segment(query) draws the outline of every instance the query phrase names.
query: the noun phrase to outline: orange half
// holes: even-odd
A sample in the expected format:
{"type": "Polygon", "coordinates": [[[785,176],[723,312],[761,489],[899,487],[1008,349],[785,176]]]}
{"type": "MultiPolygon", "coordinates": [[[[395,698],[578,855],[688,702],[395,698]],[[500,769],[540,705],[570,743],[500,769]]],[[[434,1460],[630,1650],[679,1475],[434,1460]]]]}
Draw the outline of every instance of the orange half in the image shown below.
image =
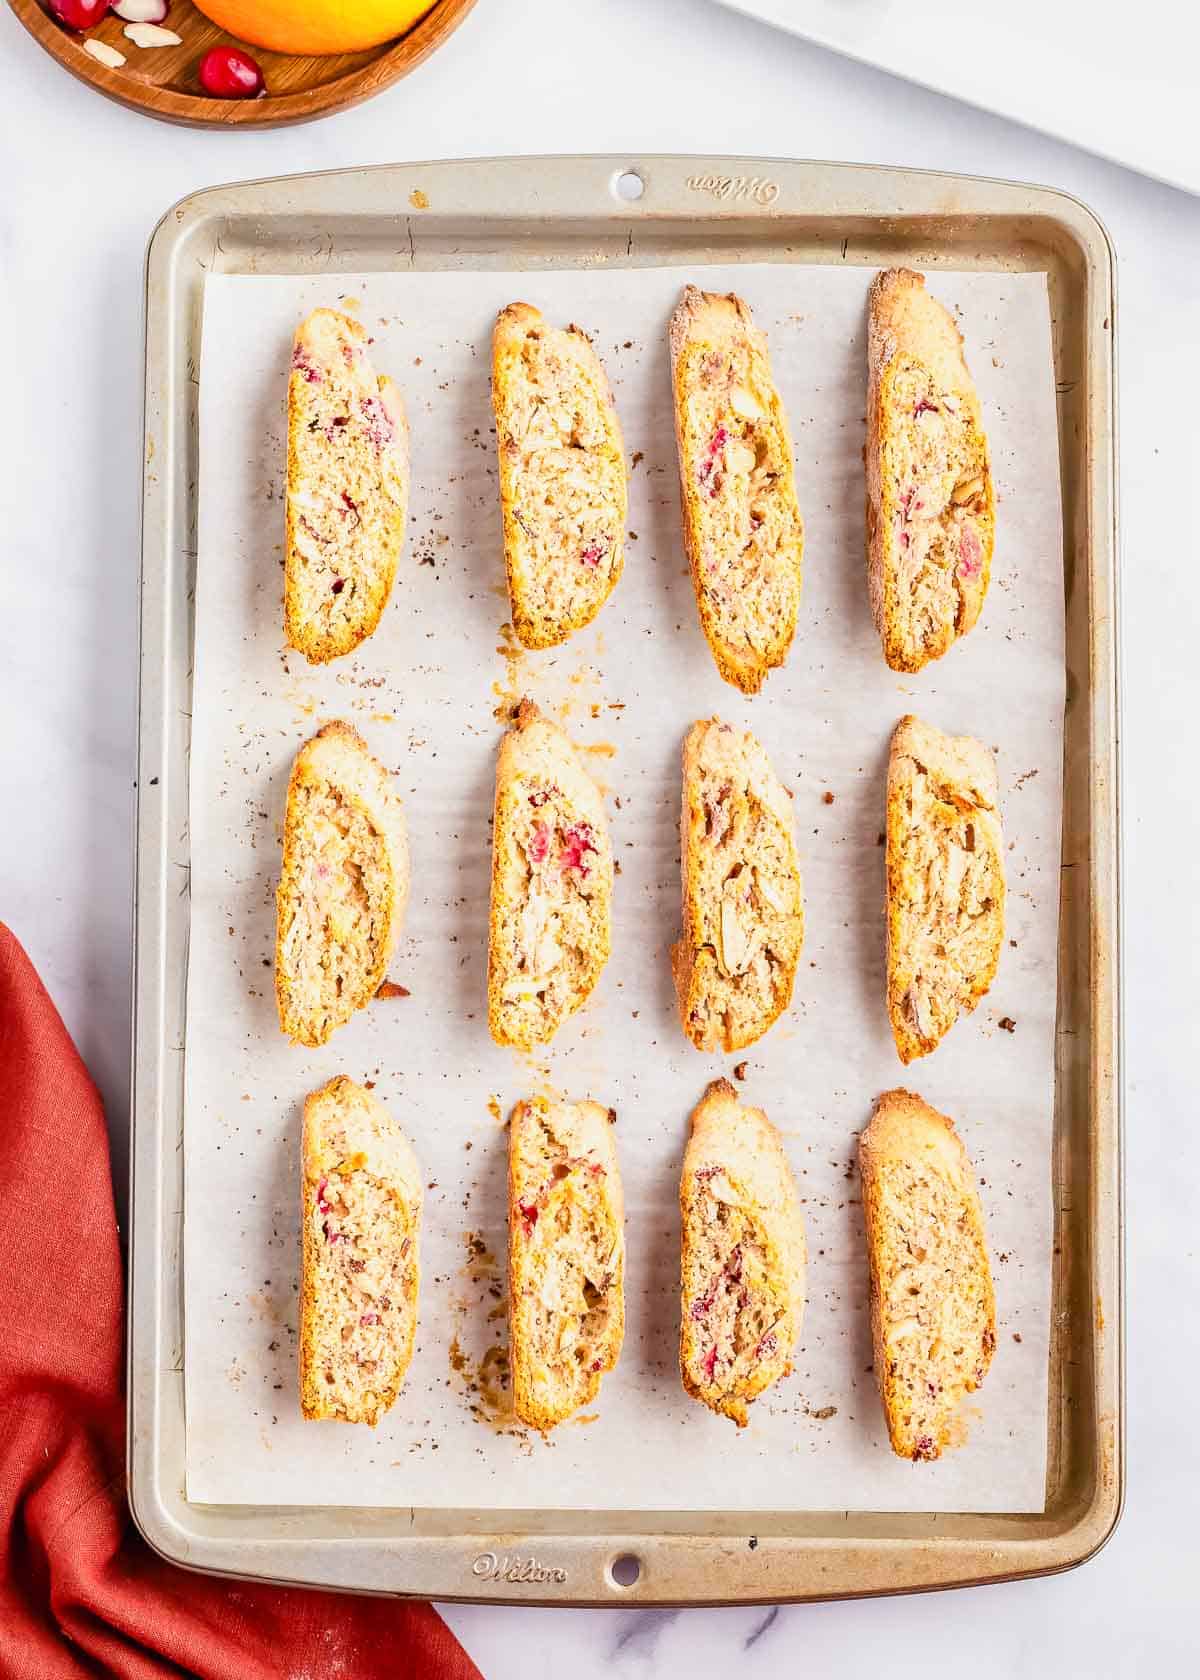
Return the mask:
{"type": "Polygon", "coordinates": [[[196,0],[197,8],[236,39],[277,52],[313,55],[341,54],[370,48],[402,35],[431,9],[436,0],[196,0]]]}

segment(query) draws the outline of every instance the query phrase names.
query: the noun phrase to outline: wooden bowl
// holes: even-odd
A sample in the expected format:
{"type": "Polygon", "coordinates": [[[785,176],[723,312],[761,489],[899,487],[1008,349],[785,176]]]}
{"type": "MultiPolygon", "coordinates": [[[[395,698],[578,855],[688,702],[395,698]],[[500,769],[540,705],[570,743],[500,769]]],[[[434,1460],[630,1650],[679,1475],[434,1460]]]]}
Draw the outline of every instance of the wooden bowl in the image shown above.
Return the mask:
{"type": "Polygon", "coordinates": [[[123,21],[111,14],[87,36],[105,41],[125,54],[126,63],[117,69],[106,68],[83,49],[84,36],[67,31],[35,0],[9,0],[13,10],[34,38],[76,77],[117,102],[166,121],[194,127],[239,126],[269,128],[307,121],[358,104],[391,85],[417,66],[453,32],[471,10],[476,0],[441,0],[401,38],[364,51],[330,56],[301,56],[247,47],[264,72],[266,95],[241,101],[215,99],[201,92],[196,66],[208,48],[235,40],[185,0],[172,0],[166,24],[183,38],[180,46],[140,49],[123,36],[123,21]]]}

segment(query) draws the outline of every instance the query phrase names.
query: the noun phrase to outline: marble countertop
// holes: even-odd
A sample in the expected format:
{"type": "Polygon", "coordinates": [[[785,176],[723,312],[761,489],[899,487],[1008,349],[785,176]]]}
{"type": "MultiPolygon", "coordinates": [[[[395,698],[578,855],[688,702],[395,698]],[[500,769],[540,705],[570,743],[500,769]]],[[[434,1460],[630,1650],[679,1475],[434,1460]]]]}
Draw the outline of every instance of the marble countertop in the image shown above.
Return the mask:
{"type": "Polygon", "coordinates": [[[921,1676],[968,1661],[974,1680],[1018,1673],[1191,1675],[1200,1657],[1195,1611],[1200,1438],[1187,1413],[1200,1382],[1200,1340],[1195,1333],[1200,1142],[1193,1072],[1200,973],[1200,906],[1195,859],[1200,813],[1193,730],[1200,691],[1200,538],[1185,499],[1200,457],[1200,409],[1194,399],[1200,353],[1200,201],[769,30],[702,0],[482,0],[459,34],[418,72],[366,106],[312,126],[255,135],[172,130],[114,107],[63,74],[5,11],[0,20],[0,270],[14,328],[8,336],[5,609],[0,615],[0,909],[36,962],[107,1099],[122,1203],[128,1082],[131,848],[135,718],[142,259],[149,230],[169,204],[198,187],[240,178],[414,158],[559,151],[697,151],[825,157],[966,171],[1046,183],[1079,194],[1103,217],[1118,247],[1122,459],[1129,1394],[1128,1503],[1121,1527],[1099,1558],[1067,1577],[923,1597],[776,1609],[637,1612],[449,1607],[450,1620],[490,1680],[728,1673],[921,1676]]]}

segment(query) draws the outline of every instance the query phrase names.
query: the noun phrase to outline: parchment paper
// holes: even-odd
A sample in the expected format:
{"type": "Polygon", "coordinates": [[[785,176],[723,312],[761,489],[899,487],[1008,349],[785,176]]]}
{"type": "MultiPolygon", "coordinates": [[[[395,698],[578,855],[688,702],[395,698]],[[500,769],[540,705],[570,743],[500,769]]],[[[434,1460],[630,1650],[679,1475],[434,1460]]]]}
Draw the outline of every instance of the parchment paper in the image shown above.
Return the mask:
{"type": "Polygon", "coordinates": [[[863,558],[864,315],[868,270],[751,264],[676,271],[413,273],[313,278],[211,277],[206,288],[200,380],[200,516],[191,782],[191,943],[188,981],[185,1254],[188,1497],[203,1502],[487,1507],[1042,1510],[1044,1502],[1064,630],[1057,444],[1047,296],[1042,276],[936,274],[932,289],[960,313],[991,436],[1000,501],[994,577],[980,626],[942,660],[911,679],[889,673],[868,615],[863,558]],[[685,279],[744,294],[765,329],[792,430],[807,540],[801,621],[789,662],[751,702],[720,681],[703,640],[681,546],[664,326],[685,279]],[[855,1141],[880,1091],[904,1083],[955,1118],[981,1179],[998,1299],[998,1348],[989,1378],[964,1417],[966,1444],[936,1464],[913,1466],[890,1455],[873,1378],[855,1141]],[[509,653],[488,379],[491,321],[517,297],[590,331],[614,385],[632,467],[626,575],[597,622],[556,652],[509,653]],[[301,1422],[297,1399],[298,1150],[303,1096],[338,1071],[373,1084],[410,1135],[427,1176],[419,1346],[399,1402],[377,1429],[301,1422]],[[412,419],[414,491],[406,553],[383,625],[358,653],[319,670],[283,648],[281,620],[285,376],[295,322],[322,302],[357,311],[374,336],[374,363],[399,381],[412,419]],[[545,1441],[513,1426],[504,1385],[504,1118],[520,1095],[548,1085],[616,1107],[628,1219],[627,1342],[594,1407],[545,1441]],[[523,691],[558,712],[607,789],[617,860],[613,957],[589,1006],[535,1059],[495,1048],[485,1028],[484,975],[496,713],[523,691]],[[679,750],[687,726],[713,712],[757,731],[794,800],[808,928],[792,1009],[758,1046],[731,1058],[701,1056],[679,1030],[666,953],[678,930],[679,750]],[[810,1254],[809,1306],[793,1373],[754,1406],[744,1432],[684,1397],[677,1374],[678,1175],[689,1112],[709,1079],[745,1062],[743,1092],[782,1128],[804,1202],[810,1254]],[[883,800],[887,739],[906,710],[997,748],[1010,873],[1007,939],[993,992],[931,1057],[901,1069],[883,1005],[883,800]],[[285,788],[295,750],[324,720],[349,718],[396,775],[410,825],[415,889],[391,976],[412,995],[374,1003],[317,1052],[287,1045],[278,1028],[273,992],[274,891],[285,788]]]}

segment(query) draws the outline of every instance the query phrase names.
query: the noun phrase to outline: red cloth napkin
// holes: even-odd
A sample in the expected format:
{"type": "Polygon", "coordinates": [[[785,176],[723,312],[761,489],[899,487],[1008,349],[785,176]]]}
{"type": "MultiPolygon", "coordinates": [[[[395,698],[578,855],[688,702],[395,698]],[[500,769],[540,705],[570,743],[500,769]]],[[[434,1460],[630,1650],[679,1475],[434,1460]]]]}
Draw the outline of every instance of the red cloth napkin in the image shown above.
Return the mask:
{"type": "Polygon", "coordinates": [[[99,1096],[30,960],[10,931],[0,923],[0,1675],[5,1680],[55,1680],[69,1676],[199,1676],[214,1680],[339,1680],[480,1679],[477,1669],[430,1606],[223,1581],[178,1570],[149,1550],[132,1524],[125,1498],[123,1279],[113,1207],[107,1139],[99,1096]]]}

